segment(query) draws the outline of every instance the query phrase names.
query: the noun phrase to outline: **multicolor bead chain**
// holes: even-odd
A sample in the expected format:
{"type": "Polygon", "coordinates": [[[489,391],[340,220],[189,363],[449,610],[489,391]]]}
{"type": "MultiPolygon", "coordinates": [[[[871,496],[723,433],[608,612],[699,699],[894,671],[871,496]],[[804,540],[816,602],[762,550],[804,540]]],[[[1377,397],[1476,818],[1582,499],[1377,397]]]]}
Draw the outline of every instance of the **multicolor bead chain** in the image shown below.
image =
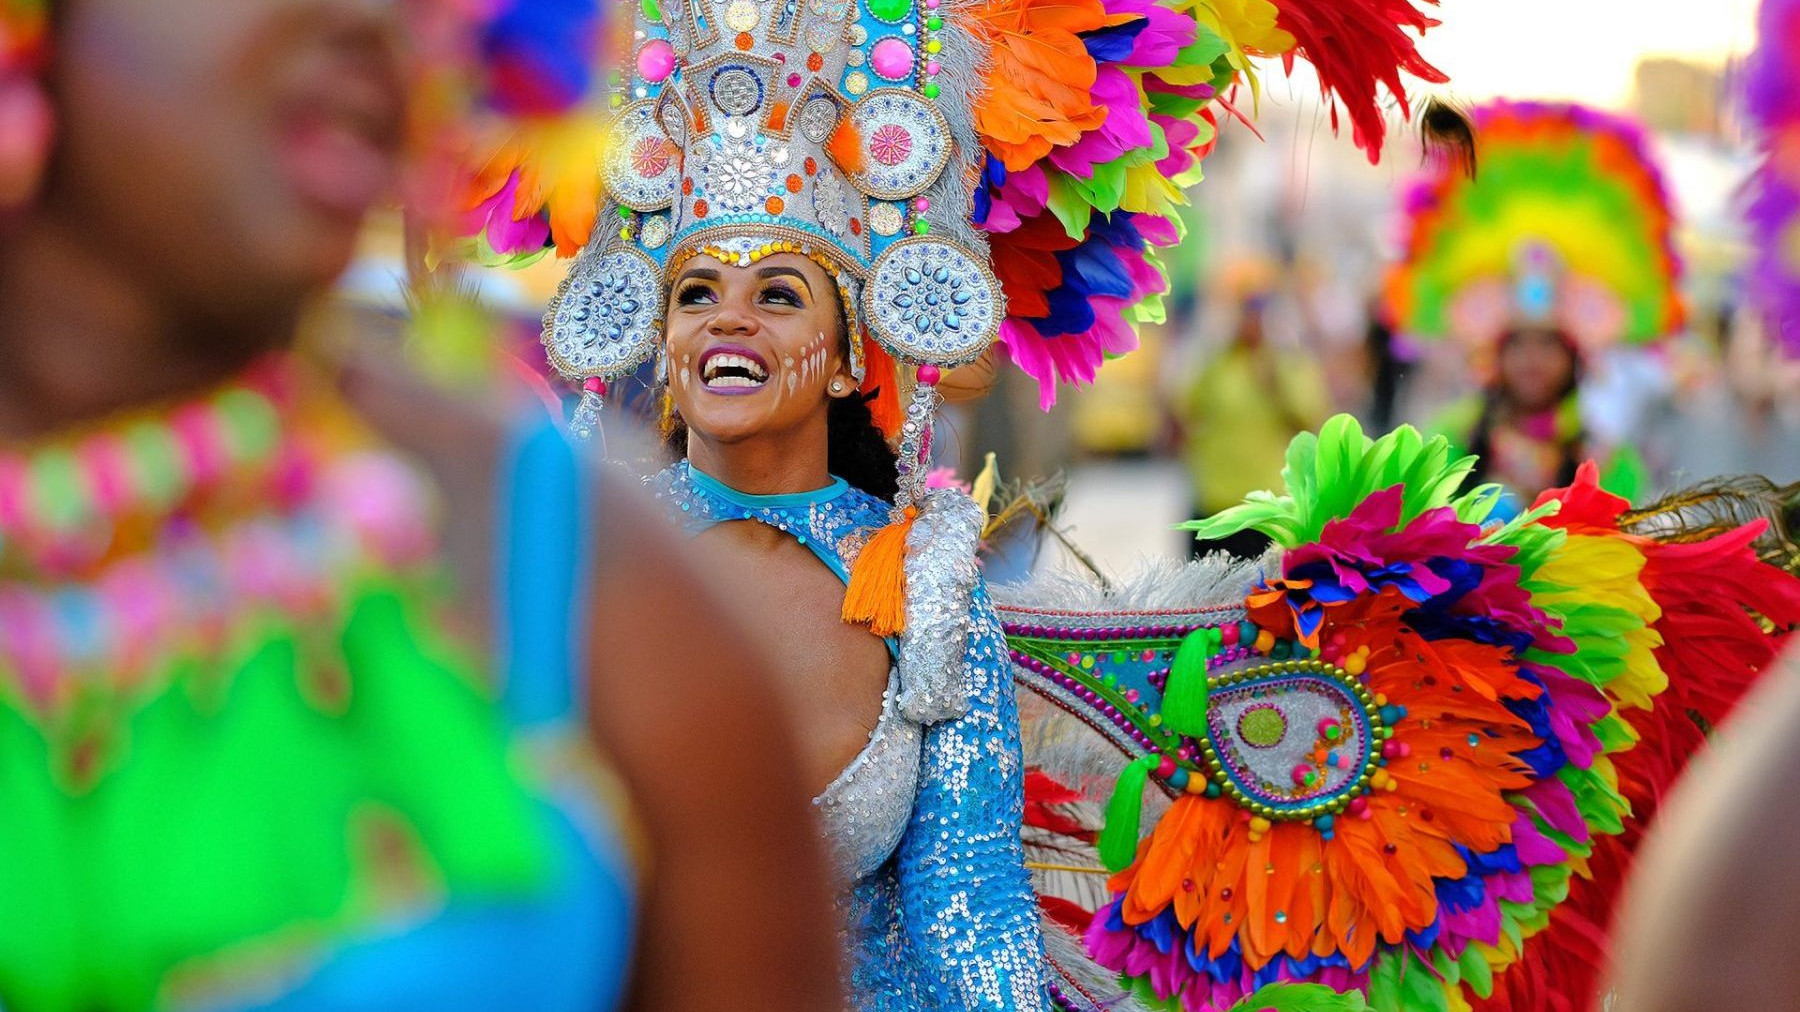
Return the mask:
{"type": "Polygon", "coordinates": [[[201,505],[216,493],[253,487],[279,497],[294,493],[292,447],[281,421],[292,397],[292,378],[285,367],[273,361],[254,366],[238,381],[205,398],[161,412],[145,412],[72,437],[29,448],[0,448],[0,574],[19,571],[76,572],[115,552],[133,549],[132,538],[176,511],[201,505]]]}

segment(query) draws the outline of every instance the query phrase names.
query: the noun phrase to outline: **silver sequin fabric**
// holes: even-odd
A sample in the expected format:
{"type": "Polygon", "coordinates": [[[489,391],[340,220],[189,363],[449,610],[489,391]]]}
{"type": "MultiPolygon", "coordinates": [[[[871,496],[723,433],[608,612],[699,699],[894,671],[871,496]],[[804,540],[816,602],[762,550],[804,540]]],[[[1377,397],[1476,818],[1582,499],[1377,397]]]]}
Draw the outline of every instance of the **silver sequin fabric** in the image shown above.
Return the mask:
{"type": "MultiPolygon", "coordinates": [[[[967,616],[949,627],[966,632],[958,682],[967,703],[953,706],[961,715],[925,724],[897,715],[889,731],[908,724],[920,735],[916,765],[909,771],[907,749],[875,743],[851,766],[855,790],[820,798],[841,868],[852,870],[839,893],[849,1007],[856,1012],[1019,1012],[1051,1009],[1040,924],[1022,849],[1023,774],[1018,712],[1003,634],[984,584],[974,577],[972,553],[967,567],[943,578],[945,594],[966,586],[956,610],[967,616]],[[904,811],[896,846],[893,842],[895,813],[904,811]],[[914,789],[890,794],[909,779],[914,789]]],[[[770,497],[747,496],[726,488],[681,463],[652,478],[649,485],[686,531],[697,533],[719,523],[753,519],[794,535],[842,578],[848,569],[846,556],[889,519],[889,504],[841,483],[816,493],[770,497]]],[[[906,696],[904,655],[894,693],[884,704],[884,725],[891,705],[906,696]]]]}
{"type": "Polygon", "coordinates": [[[925,726],[901,715],[897,702],[898,672],[893,671],[884,697],[882,714],[867,746],[814,801],[841,881],[854,882],[876,872],[893,854],[910,822],[918,781],[925,726]]]}

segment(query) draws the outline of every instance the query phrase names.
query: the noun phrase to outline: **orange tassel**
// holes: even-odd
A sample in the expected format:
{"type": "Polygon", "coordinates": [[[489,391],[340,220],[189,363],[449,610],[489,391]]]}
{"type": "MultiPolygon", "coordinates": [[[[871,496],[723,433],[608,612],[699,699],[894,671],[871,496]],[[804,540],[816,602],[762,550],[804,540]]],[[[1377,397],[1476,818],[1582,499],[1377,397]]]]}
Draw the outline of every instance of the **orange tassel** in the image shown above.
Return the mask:
{"type": "Polygon", "coordinates": [[[900,634],[906,628],[904,567],[907,539],[917,517],[917,507],[909,506],[903,512],[903,519],[885,526],[871,535],[856,559],[845,595],[842,617],[846,623],[865,625],[876,635],[884,638],[900,634]]]}
{"type": "Polygon", "coordinates": [[[874,424],[891,443],[899,437],[905,417],[898,390],[898,370],[894,361],[876,341],[864,337],[865,378],[860,389],[865,394],[873,394],[874,398],[869,405],[874,424]]]}
{"type": "Polygon", "coordinates": [[[845,173],[853,176],[863,171],[866,166],[861,135],[852,118],[847,115],[841,118],[837,127],[827,142],[826,150],[829,155],[845,173]]]}

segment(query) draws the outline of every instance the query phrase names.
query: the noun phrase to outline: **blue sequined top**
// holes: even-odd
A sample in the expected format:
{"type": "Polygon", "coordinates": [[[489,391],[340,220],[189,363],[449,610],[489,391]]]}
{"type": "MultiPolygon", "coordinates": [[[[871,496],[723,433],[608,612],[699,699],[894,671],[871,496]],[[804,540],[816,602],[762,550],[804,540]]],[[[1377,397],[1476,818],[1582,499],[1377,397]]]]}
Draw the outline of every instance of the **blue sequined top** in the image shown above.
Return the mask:
{"type": "MultiPolygon", "coordinates": [[[[1008,1012],[1050,1008],[1038,912],[1022,851],[1023,770],[1017,707],[1001,630],[985,587],[978,584],[971,601],[970,633],[963,670],[970,704],[962,716],[916,727],[921,741],[915,753],[873,742],[851,767],[872,796],[886,793],[887,785],[916,783],[897,800],[900,825],[897,845],[884,834],[826,821],[829,833],[855,837],[856,847],[876,852],[853,855],[852,865],[870,869],[842,887],[840,899],[851,1008],[863,1012],[1008,1012]],[[916,753],[916,769],[881,769],[883,763],[911,762],[916,753]]],[[[682,462],[652,478],[652,487],[690,534],[721,522],[758,521],[795,536],[841,579],[847,579],[846,557],[865,535],[888,523],[890,505],[839,480],[813,493],[753,497],[730,488],[682,462]]],[[[904,739],[906,722],[887,705],[881,721],[904,739]]],[[[861,819],[881,820],[878,806],[855,808],[861,819]]]]}

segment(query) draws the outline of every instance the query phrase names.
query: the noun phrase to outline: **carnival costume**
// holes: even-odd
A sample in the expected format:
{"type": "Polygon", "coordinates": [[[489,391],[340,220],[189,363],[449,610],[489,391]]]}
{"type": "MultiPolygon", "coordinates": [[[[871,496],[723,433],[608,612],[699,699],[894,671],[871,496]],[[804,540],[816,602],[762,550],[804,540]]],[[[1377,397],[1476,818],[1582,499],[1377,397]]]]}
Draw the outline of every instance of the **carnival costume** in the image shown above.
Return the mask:
{"type": "Polygon", "coordinates": [[[1474,461],[1408,428],[1372,441],[1345,417],[1289,449],[1285,495],[1264,494],[1194,527],[1201,538],[1252,528],[1273,537],[1278,550],[1261,564],[1213,560],[1151,568],[1106,591],[1069,577],[996,590],[1017,676],[1030,695],[1027,756],[1036,771],[1028,833],[1043,889],[1100,963],[1123,975],[1151,1007],[1211,1012],[1274,980],[1314,981],[1388,1012],[1587,1009],[1603,962],[1610,910],[1639,831],[1676,773],[1779,650],[1783,633],[1800,621],[1800,582],[1758,559],[1754,543],[1765,528],[1679,524],[1660,511],[1637,513],[1597,486],[1593,465],[1514,522],[1491,522],[1497,487],[1463,490],[1474,461]]]}
{"type": "MultiPolygon", "coordinates": [[[[440,502],[421,472],[382,445],[336,397],[331,381],[281,354],[206,394],[0,449],[0,866],[9,915],[0,929],[0,1003],[13,1012],[313,1012],[359,1009],[612,1009],[625,991],[635,876],[628,812],[584,742],[580,637],[586,481],[572,447],[542,421],[520,426],[501,465],[497,661],[470,656],[451,634],[435,519],[440,502]]],[[[0,0],[0,60],[29,53],[26,68],[0,61],[0,87],[28,85],[47,48],[44,5],[0,0]]]]}
{"type": "Polygon", "coordinates": [[[1408,31],[1432,24],[1405,0],[1359,3],[1247,0],[864,0],[655,0],[644,5],[620,79],[601,169],[606,199],[591,226],[592,170],[566,173],[561,153],[591,154],[591,142],[555,130],[519,132],[485,161],[468,201],[484,230],[475,247],[504,259],[583,247],[545,324],[550,362],[583,390],[573,429],[593,433],[604,395],[653,360],[659,377],[668,279],[698,254],[742,267],[783,252],[810,257],[835,279],[847,320],[851,366],[900,456],[900,492],[892,504],[842,486],[768,500],[743,495],[682,464],[655,481],[690,527],[748,518],[794,533],[847,583],[844,618],[891,640],[897,668],[876,740],[820,801],[851,884],[846,894],[852,1002],[868,1010],[1039,1009],[1050,999],[1089,1009],[1119,996],[1116,982],[1096,994],[1074,938],[1056,933],[1048,968],[1019,838],[1022,775],[1018,730],[998,626],[974,566],[981,515],[960,491],[924,491],[941,372],[981,358],[994,344],[1041,383],[1047,405],[1060,381],[1086,382],[1105,359],[1135,347],[1134,321],[1158,317],[1165,284],[1153,252],[1178,240],[1174,213],[1224,117],[1255,98],[1253,55],[1311,59],[1327,94],[1344,95],[1360,142],[1374,154],[1383,139],[1376,90],[1385,81],[1405,104],[1399,69],[1442,80],[1415,52],[1408,31]]]}
{"type": "MultiPolygon", "coordinates": [[[[1438,161],[1407,196],[1402,256],[1386,284],[1385,309],[1396,332],[1424,342],[1454,342],[1482,377],[1490,372],[1501,340],[1519,328],[1545,329],[1559,334],[1580,362],[1590,362],[1612,347],[1651,345],[1677,334],[1684,325],[1679,263],[1673,248],[1673,217],[1664,181],[1639,127],[1610,114],[1568,105],[1498,102],[1475,111],[1480,171],[1472,176],[1450,161],[1438,161]]],[[[1574,392],[1544,418],[1529,421],[1522,446],[1482,448],[1491,452],[1546,453],[1573,448],[1574,464],[1596,448],[1583,448],[1583,421],[1574,392]]],[[[1486,395],[1477,395],[1450,408],[1431,426],[1463,450],[1474,450],[1470,437],[1486,426],[1486,395]]],[[[1642,463],[1631,446],[1601,448],[1611,456],[1602,483],[1623,495],[1639,494],[1645,482],[1642,463]]],[[[1526,501],[1540,489],[1517,489],[1526,501]]]]}
{"type": "Polygon", "coordinates": [[[583,391],[573,428],[593,432],[604,393],[660,357],[667,279],[696,254],[743,266],[779,252],[809,256],[836,280],[847,319],[852,366],[886,435],[900,445],[900,492],[892,504],[842,486],[773,501],[746,496],[680,464],[655,482],[692,528],[748,517],[794,533],[847,583],[844,617],[890,639],[898,663],[880,727],[869,750],[821,800],[846,875],[852,1001],[860,1008],[926,1010],[1113,1006],[1122,989],[1081,957],[1079,940],[1053,929],[1047,967],[1019,842],[1022,774],[1014,704],[1003,680],[1004,647],[973,560],[982,517],[960,491],[925,492],[936,384],[943,371],[980,358],[993,344],[1040,383],[1048,406],[1059,382],[1087,382],[1105,359],[1135,347],[1134,322],[1158,318],[1165,284],[1154,251],[1179,239],[1175,212],[1224,118],[1255,99],[1254,55],[1311,60],[1327,97],[1343,95],[1359,142],[1374,156],[1384,134],[1376,91],[1384,82],[1405,106],[1399,71],[1443,79],[1417,56],[1409,32],[1433,24],[1404,0],[1359,3],[1247,0],[984,0],[692,0],[644,6],[615,98],[599,224],[591,227],[587,142],[554,130],[518,132],[487,161],[468,200],[484,230],[475,247],[505,259],[584,246],[545,325],[550,361],[583,391]],[[910,811],[881,796],[884,788],[914,795],[910,811]]]}

